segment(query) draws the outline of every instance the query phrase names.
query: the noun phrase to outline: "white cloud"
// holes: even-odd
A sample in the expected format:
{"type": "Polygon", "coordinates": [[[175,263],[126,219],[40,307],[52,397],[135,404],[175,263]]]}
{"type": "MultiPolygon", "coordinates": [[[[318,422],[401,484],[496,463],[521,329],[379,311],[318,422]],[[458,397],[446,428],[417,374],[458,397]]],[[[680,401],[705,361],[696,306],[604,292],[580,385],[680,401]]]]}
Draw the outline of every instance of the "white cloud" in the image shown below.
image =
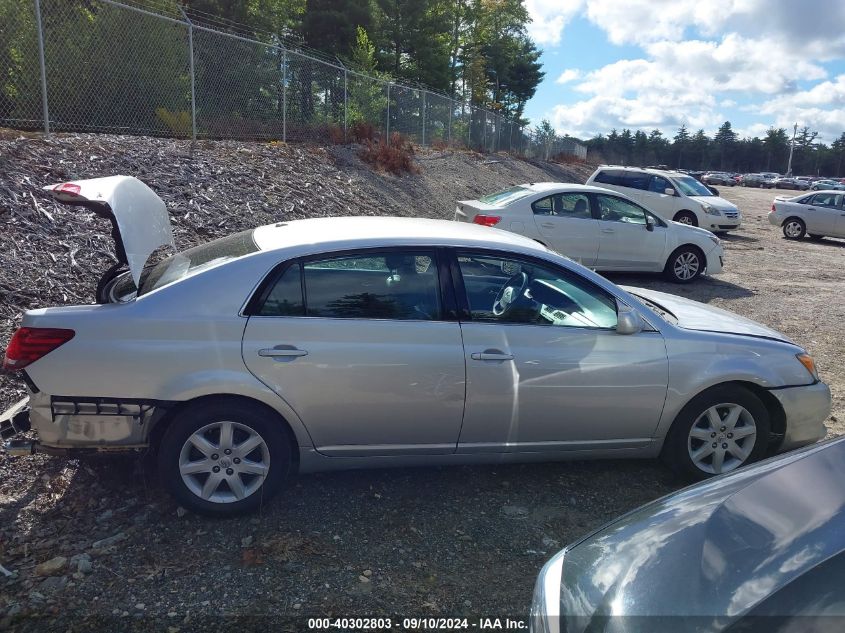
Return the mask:
{"type": "Polygon", "coordinates": [[[583,4],[583,0],[526,0],[525,5],[531,19],[528,28],[528,33],[536,43],[541,45],[556,46],[560,43],[564,28],[581,9],[583,4]]]}
{"type": "Polygon", "coordinates": [[[581,71],[577,69],[565,69],[560,75],[555,82],[559,84],[564,84],[575,80],[581,78],[581,71]]]}

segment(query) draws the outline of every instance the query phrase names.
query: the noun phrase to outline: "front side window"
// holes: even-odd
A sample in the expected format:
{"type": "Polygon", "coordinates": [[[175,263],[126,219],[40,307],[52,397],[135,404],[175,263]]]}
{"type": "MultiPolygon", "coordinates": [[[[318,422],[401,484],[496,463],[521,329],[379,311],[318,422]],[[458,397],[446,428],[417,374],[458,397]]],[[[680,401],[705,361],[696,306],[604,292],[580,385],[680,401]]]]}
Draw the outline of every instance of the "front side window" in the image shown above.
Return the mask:
{"type": "Polygon", "coordinates": [[[610,196],[598,193],[596,197],[599,205],[601,219],[604,221],[623,222],[624,223],[646,225],[646,213],[644,209],[633,203],[614,196],[610,196]]]}
{"type": "Polygon", "coordinates": [[[513,258],[482,254],[458,253],[458,261],[470,310],[472,321],[506,324],[522,324],[590,328],[614,328],[617,322],[616,303],[612,296],[590,282],[569,271],[513,258]]]}
{"type": "Polygon", "coordinates": [[[652,176],[649,182],[649,191],[664,194],[666,189],[672,188],[672,187],[668,180],[660,176],[652,176]]]}
{"type": "Polygon", "coordinates": [[[396,251],[339,257],[302,263],[304,291],[306,316],[317,317],[369,319],[436,320],[440,316],[439,284],[433,252],[396,251]]]}

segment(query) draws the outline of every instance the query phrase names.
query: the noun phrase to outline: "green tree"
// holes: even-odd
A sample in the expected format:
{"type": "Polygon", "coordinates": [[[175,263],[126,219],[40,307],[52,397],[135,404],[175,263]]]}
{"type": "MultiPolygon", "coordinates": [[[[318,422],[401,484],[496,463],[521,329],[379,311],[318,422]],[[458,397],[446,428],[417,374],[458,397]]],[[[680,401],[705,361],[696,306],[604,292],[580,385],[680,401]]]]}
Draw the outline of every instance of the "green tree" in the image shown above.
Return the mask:
{"type": "Polygon", "coordinates": [[[334,57],[347,56],[356,43],[356,34],[359,27],[369,29],[373,20],[369,3],[358,0],[307,0],[302,22],[302,34],[306,45],[334,57]]]}
{"type": "MultiPolygon", "coordinates": [[[[377,127],[381,124],[387,104],[387,100],[384,84],[376,79],[353,75],[349,77],[349,123],[352,124],[363,121],[377,127]]],[[[352,68],[361,73],[375,78],[384,76],[377,69],[376,49],[364,28],[359,26],[357,29],[356,42],[349,60],[352,68]]]]}
{"type": "Polygon", "coordinates": [[[680,169],[683,165],[684,154],[688,147],[690,142],[690,135],[685,124],[682,124],[677,133],[673,139],[673,154],[677,156],[677,161],[676,166],[680,169]]]}
{"type": "Polygon", "coordinates": [[[765,136],[762,142],[766,157],[765,166],[765,171],[769,171],[785,169],[787,156],[789,151],[789,138],[784,128],[778,128],[770,127],[767,131],[765,136]]]}
{"type": "Polygon", "coordinates": [[[737,134],[733,131],[730,121],[725,121],[719,128],[713,140],[716,149],[719,157],[719,168],[723,170],[726,169],[726,160],[737,140],[737,134]]]}

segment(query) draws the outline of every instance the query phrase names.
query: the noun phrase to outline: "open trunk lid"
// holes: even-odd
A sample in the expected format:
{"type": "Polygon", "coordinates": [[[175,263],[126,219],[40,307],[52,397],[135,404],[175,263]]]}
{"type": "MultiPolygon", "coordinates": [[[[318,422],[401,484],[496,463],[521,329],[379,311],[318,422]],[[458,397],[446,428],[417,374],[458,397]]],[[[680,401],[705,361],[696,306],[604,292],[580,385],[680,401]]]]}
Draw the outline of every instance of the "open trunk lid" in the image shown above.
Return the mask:
{"type": "MultiPolygon", "coordinates": [[[[138,288],[146,261],[155,250],[162,246],[169,246],[175,250],[175,244],[167,210],[163,201],[146,185],[138,179],[128,176],[112,176],[101,178],[71,181],[44,187],[58,202],[90,208],[99,216],[109,219],[112,225],[112,234],[119,266],[126,265],[135,284],[138,288]]],[[[117,268],[113,267],[106,275],[112,274],[117,268]]]]}

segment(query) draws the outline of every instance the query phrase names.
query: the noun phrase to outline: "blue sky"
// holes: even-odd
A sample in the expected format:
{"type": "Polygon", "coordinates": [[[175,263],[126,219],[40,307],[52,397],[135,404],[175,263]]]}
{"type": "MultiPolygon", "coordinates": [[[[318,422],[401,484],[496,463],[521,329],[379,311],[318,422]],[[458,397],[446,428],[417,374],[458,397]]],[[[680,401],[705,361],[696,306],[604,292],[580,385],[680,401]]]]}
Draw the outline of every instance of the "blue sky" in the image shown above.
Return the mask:
{"type": "Polygon", "coordinates": [[[525,0],[533,21],[528,30],[541,49],[546,76],[524,113],[534,124],[547,117],[559,132],[585,138],[614,129],[659,129],[671,138],[683,122],[693,132],[701,127],[710,135],[727,119],[742,136],[762,136],[769,126],[792,128],[793,122],[819,132],[819,139],[829,143],[845,131],[845,0],[525,0]]]}

